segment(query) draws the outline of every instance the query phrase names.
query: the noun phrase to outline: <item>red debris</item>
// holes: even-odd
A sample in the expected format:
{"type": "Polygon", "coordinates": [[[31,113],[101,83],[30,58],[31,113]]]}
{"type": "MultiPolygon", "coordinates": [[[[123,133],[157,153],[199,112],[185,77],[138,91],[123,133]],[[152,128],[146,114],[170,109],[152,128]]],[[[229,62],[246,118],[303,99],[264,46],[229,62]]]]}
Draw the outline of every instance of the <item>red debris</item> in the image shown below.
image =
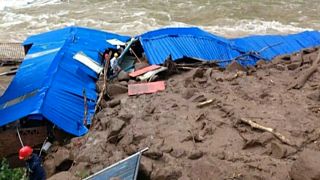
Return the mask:
{"type": "Polygon", "coordinates": [[[153,65],[146,67],[139,70],[133,72],[128,75],[131,77],[136,77],[147,72],[152,71],[161,67],[161,66],[156,65],[153,65]]]}
{"type": "Polygon", "coordinates": [[[134,95],[143,94],[154,93],[156,92],[165,90],[165,85],[164,81],[158,81],[156,82],[143,83],[135,84],[129,84],[128,87],[128,95],[134,95]]]}

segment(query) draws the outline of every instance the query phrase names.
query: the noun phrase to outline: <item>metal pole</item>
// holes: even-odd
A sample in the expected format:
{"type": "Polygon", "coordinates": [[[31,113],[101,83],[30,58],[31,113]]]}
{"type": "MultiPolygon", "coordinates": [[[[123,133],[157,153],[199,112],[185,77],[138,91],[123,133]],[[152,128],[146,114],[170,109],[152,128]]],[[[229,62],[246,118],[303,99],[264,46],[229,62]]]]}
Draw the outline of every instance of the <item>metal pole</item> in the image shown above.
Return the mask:
{"type": "Polygon", "coordinates": [[[22,147],[24,147],[24,145],[21,138],[18,127],[16,128],[18,136],[18,137],[20,141],[22,147]]]}

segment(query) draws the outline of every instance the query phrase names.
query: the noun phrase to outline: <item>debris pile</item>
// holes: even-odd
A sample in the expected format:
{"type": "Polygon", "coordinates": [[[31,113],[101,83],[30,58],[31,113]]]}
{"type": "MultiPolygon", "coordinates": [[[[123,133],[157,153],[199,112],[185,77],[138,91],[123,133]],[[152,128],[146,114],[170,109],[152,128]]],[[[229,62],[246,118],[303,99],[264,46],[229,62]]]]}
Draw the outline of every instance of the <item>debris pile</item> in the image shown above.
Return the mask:
{"type": "MultiPolygon", "coordinates": [[[[224,71],[215,66],[189,67],[187,71],[181,69],[175,74],[158,74],[156,82],[164,82],[165,88],[155,92],[154,87],[159,88],[160,84],[153,86],[131,86],[138,84],[140,72],[148,72],[161,69],[155,65],[137,69],[132,73],[128,73],[129,78],[107,81],[107,89],[90,131],[83,137],[73,138],[70,143],[62,147],[56,147],[44,162],[55,162],[62,150],[70,153],[67,159],[72,159],[72,163],[65,169],[78,178],[83,178],[104,168],[146,147],[150,148],[142,157],[138,179],[286,179],[319,179],[319,170],[316,155],[320,150],[320,121],[320,94],[319,77],[317,58],[320,51],[317,47],[292,54],[279,57],[270,62],[259,61],[255,67],[245,68],[233,61],[224,71]],[[316,69],[303,83],[298,86],[292,86],[311,69],[316,69]],[[139,93],[147,91],[152,94],[139,93]]],[[[46,169],[51,172],[60,172],[56,164],[53,171],[46,169]]],[[[102,90],[103,83],[99,80],[98,89],[102,90]]]]}

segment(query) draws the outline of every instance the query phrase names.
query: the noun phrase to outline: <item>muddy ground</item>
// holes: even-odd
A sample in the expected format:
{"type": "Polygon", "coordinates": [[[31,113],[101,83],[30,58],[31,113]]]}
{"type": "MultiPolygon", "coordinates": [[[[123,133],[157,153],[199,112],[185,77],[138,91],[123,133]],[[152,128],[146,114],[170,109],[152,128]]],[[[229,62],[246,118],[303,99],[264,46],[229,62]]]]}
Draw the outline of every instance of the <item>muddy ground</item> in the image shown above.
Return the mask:
{"type": "Polygon", "coordinates": [[[77,178],[82,178],[100,170],[146,147],[150,148],[142,157],[138,179],[147,180],[178,179],[185,180],[190,179],[211,180],[230,179],[285,180],[293,178],[295,172],[302,174],[309,172],[290,171],[297,160],[313,159],[312,153],[305,153],[305,158],[301,157],[302,152],[309,150],[317,154],[320,150],[320,72],[315,72],[301,89],[292,88],[296,78],[308,69],[317,56],[317,48],[301,53],[276,58],[270,63],[259,62],[257,66],[249,69],[235,68],[230,68],[223,70],[216,68],[200,68],[168,76],[165,80],[167,90],[153,94],[134,96],[127,96],[126,86],[134,81],[114,82],[109,88],[114,87],[114,92],[109,89],[113,99],[102,103],[104,107],[96,116],[89,133],[83,137],[72,139],[70,143],[60,146],[55,146],[50,154],[46,157],[45,166],[49,176],[60,171],[68,171],[77,178]],[[270,133],[252,128],[247,124],[241,122],[241,118],[249,119],[261,125],[272,128],[283,135],[290,143],[285,143],[270,133]],[[201,107],[196,106],[201,102],[212,99],[212,103],[201,107]]]}

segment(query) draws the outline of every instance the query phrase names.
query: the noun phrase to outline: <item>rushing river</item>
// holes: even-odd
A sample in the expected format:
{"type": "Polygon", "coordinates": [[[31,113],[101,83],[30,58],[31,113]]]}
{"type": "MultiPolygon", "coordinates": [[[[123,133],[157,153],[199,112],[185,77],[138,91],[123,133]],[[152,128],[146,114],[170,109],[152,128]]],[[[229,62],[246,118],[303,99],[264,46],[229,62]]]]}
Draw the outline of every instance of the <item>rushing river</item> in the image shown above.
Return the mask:
{"type": "Polygon", "coordinates": [[[210,32],[228,37],[235,37],[253,34],[278,34],[291,33],[314,29],[320,31],[320,9],[319,0],[208,0],[104,0],[106,1],[98,0],[0,0],[0,42],[22,41],[29,35],[71,25],[85,26],[123,34],[136,35],[144,32],[162,27],[171,26],[198,26],[210,32]]]}

